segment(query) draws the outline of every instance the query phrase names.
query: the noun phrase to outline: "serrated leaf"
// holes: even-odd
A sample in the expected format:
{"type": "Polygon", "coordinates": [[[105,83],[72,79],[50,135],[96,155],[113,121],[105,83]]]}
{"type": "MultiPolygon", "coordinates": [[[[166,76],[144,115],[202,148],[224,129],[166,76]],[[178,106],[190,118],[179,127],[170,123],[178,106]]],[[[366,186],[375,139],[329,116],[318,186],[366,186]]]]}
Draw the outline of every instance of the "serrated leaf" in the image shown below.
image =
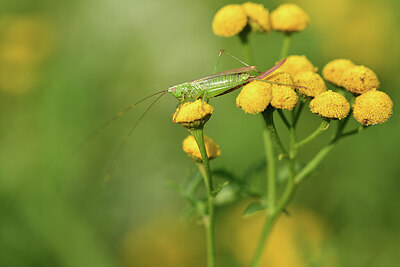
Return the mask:
{"type": "Polygon", "coordinates": [[[258,211],[266,209],[266,206],[262,203],[258,201],[257,202],[253,202],[249,204],[243,213],[243,215],[249,215],[254,213],[258,211]]]}

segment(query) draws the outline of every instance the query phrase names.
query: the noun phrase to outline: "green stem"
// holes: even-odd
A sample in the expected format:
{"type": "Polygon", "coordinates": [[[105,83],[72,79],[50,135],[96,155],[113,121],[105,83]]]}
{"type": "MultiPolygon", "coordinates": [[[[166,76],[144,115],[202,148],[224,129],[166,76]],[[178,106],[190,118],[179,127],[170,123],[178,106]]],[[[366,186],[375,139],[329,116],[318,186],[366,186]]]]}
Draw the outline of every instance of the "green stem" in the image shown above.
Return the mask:
{"type": "Polygon", "coordinates": [[[249,34],[251,31],[248,25],[246,28],[241,31],[238,36],[239,36],[242,46],[242,48],[247,64],[252,65],[253,65],[253,59],[251,51],[249,44],[249,39],[248,41],[249,34]]]}
{"type": "Polygon", "coordinates": [[[292,115],[293,115],[292,119],[292,123],[293,127],[296,127],[298,121],[304,106],[304,104],[306,100],[305,100],[300,96],[299,98],[300,102],[297,108],[293,111],[292,115]]]}
{"type": "Polygon", "coordinates": [[[291,33],[285,33],[283,43],[282,45],[280,58],[281,60],[286,57],[288,56],[290,48],[291,40],[291,33]]]}
{"type": "Polygon", "coordinates": [[[265,128],[263,132],[263,136],[264,142],[267,167],[266,171],[267,176],[268,194],[268,208],[269,208],[271,212],[273,212],[275,208],[276,190],[276,181],[275,160],[274,145],[272,141],[272,136],[271,132],[269,128],[265,128]]]}
{"type": "Polygon", "coordinates": [[[297,148],[299,148],[303,146],[313,140],[322,133],[329,127],[330,121],[328,120],[323,119],[321,123],[317,129],[307,137],[300,141],[296,144],[297,148]]]}
{"type": "MultiPolygon", "coordinates": [[[[275,222],[281,213],[286,207],[289,203],[293,196],[296,189],[295,178],[295,166],[297,153],[296,142],[295,128],[291,126],[290,129],[290,148],[289,153],[290,175],[286,185],[286,188],[275,206],[275,191],[273,192],[274,196],[272,209],[269,205],[268,213],[267,217],[264,223],[251,265],[253,267],[259,266],[261,260],[264,252],[268,237],[275,222]]],[[[268,135],[264,133],[264,138],[267,136],[273,136],[274,132],[277,135],[275,128],[273,124],[273,110],[267,110],[262,113],[266,122],[268,131],[268,135]]],[[[274,186],[275,188],[275,180],[273,180],[274,186]]],[[[268,181],[272,183],[272,181],[268,179],[268,181]]],[[[271,196],[269,194],[269,202],[271,196]]],[[[272,176],[267,176],[269,178],[272,176]]]]}
{"type": "Polygon", "coordinates": [[[281,109],[278,109],[278,113],[282,119],[282,120],[287,128],[289,129],[291,127],[289,122],[285,115],[281,109]]]}
{"type": "Polygon", "coordinates": [[[262,113],[264,119],[267,125],[267,126],[271,133],[274,140],[278,146],[279,146],[282,153],[282,156],[286,158],[287,157],[287,153],[286,150],[283,145],[277,132],[273,119],[273,113],[274,109],[270,106],[268,106],[262,113]]]}
{"type": "Polygon", "coordinates": [[[196,141],[201,154],[202,159],[205,172],[204,180],[206,189],[207,197],[208,215],[203,218],[206,230],[207,244],[207,259],[208,267],[215,267],[215,247],[214,224],[214,211],[213,198],[214,200],[213,191],[213,186],[212,181],[211,170],[204,142],[203,127],[193,129],[189,130],[194,137],[196,141]]]}

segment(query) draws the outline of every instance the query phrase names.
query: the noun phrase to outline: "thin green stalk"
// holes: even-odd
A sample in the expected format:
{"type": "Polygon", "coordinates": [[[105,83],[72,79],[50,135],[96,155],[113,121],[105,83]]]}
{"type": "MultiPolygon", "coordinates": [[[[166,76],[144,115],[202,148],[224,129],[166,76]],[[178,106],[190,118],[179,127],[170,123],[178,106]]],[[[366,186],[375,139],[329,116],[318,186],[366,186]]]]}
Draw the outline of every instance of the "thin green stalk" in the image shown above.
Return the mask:
{"type": "Polygon", "coordinates": [[[282,119],[282,120],[287,128],[289,129],[291,126],[288,120],[285,115],[281,109],[276,110],[278,111],[278,113],[282,119]]]}
{"type": "Polygon", "coordinates": [[[269,129],[270,128],[265,128],[263,132],[263,136],[264,142],[267,167],[266,169],[267,179],[268,193],[267,197],[268,201],[268,207],[271,212],[273,212],[275,208],[276,194],[276,179],[275,160],[274,145],[272,141],[272,135],[269,129]]]}
{"type": "Polygon", "coordinates": [[[292,112],[292,123],[293,127],[296,127],[298,121],[304,106],[305,101],[300,95],[300,102],[296,109],[292,112]]]}
{"type": "Polygon", "coordinates": [[[277,132],[273,119],[273,113],[274,109],[270,106],[268,106],[262,113],[264,119],[267,125],[268,129],[269,129],[276,144],[279,146],[282,153],[282,156],[286,158],[288,154],[287,154],[286,150],[283,145],[277,132]]]}
{"type": "Polygon", "coordinates": [[[329,127],[330,121],[328,120],[323,119],[321,123],[316,130],[307,137],[300,141],[296,144],[297,148],[299,148],[303,146],[313,140],[322,133],[329,127]]]}
{"type": "MultiPolygon", "coordinates": [[[[252,261],[251,266],[255,267],[259,266],[264,252],[268,237],[275,222],[281,213],[286,207],[292,198],[296,189],[296,184],[294,183],[295,171],[295,165],[297,153],[296,144],[295,134],[295,130],[292,126],[290,129],[290,150],[289,154],[290,174],[286,187],[279,200],[276,205],[273,209],[268,209],[268,214],[263,226],[257,246],[252,261]]],[[[266,121],[267,125],[272,123],[268,118],[268,114],[266,114],[266,121]]]]}
{"type": "Polygon", "coordinates": [[[249,44],[249,39],[248,41],[249,34],[251,31],[248,25],[246,28],[241,31],[238,36],[239,36],[242,46],[242,48],[246,61],[249,65],[253,65],[253,59],[251,51],[249,44]]]}
{"type": "Polygon", "coordinates": [[[288,56],[290,48],[291,42],[291,33],[285,33],[283,42],[281,50],[280,59],[282,59],[288,56]]]}
{"type": "Polygon", "coordinates": [[[206,229],[207,245],[207,259],[208,267],[215,267],[215,246],[214,223],[214,211],[213,198],[214,200],[213,191],[213,186],[212,181],[211,170],[204,142],[203,127],[192,129],[190,131],[194,137],[196,141],[200,151],[202,159],[205,172],[204,180],[206,189],[207,196],[208,216],[204,216],[204,224],[206,229]]]}

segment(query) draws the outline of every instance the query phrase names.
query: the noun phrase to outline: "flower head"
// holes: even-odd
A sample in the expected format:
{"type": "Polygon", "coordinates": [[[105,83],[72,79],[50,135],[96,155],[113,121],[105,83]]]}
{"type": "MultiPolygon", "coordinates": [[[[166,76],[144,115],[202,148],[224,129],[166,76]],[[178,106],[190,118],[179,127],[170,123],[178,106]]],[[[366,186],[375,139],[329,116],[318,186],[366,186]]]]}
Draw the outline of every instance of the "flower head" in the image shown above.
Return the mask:
{"type": "Polygon", "coordinates": [[[340,82],[344,73],[345,72],[349,69],[355,66],[355,65],[352,61],[345,59],[337,59],[329,62],[325,65],[322,71],[322,74],[325,79],[335,85],[340,86],[340,82]]]}
{"type": "Polygon", "coordinates": [[[247,16],[244,9],[241,5],[234,4],[230,4],[223,7],[218,11],[214,17],[212,24],[212,28],[215,34],[219,36],[226,37],[230,37],[235,35],[241,32],[247,24],[247,16]]]}
{"type": "MultiPolygon", "coordinates": [[[[297,104],[298,100],[298,96],[292,86],[288,86],[276,84],[270,84],[272,90],[271,94],[272,98],[271,101],[271,105],[276,108],[281,109],[292,110],[297,104]]],[[[278,72],[266,77],[265,80],[284,84],[293,85],[294,83],[292,78],[290,74],[283,72],[278,72]]]]}
{"type": "MultiPolygon", "coordinates": [[[[183,149],[186,154],[191,158],[199,162],[202,162],[202,159],[200,151],[198,147],[198,145],[195,139],[192,135],[190,135],[184,139],[183,144],[183,149]]],[[[214,140],[207,136],[204,136],[204,142],[208,158],[213,159],[220,156],[221,155],[221,151],[219,146],[214,140]]]]}
{"type": "Polygon", "coordinates": [[[295,85],[299,86],[303,86],[301,87],[296,87],[297,91],[303,95],[311,97],[314,97],[323,92],[328,90],[327,89],[326,84],[319,74],[310,71],[306,72],[303,72],[298,74],[294,76],[294,81],[295,85]]]}
{"type": "Polygon", "coordinates": [[[293,76],[299,73],[309,71],[316,72],[317,70],[307,58],[303,54],[302,56],[298,55],[292,55],[288,57],[285,63],[279,68],[279,71],[286,72],[293,76]]]}
{"type": "Polygon", "coordinates": [[[269,16],[269,12],[262,4],[258,4],[250,2],[245,2],[247,3],[242,4],[242,6],[247,16],[249,21],[248,22],[252,30],[259,33],[265,32],[269,32],[271,30],[269,16]]]}
{"type": "Polygon", "coordinates": [[[329,90],[316,96],[310,103],[310,109],[312,113],[315,113],[325,118],[334,119],[339,119],[339,120],[344,118],[349,114],[350,110],[350,105],[346,98],[339,93],[329,90]]]}
{"type": "Polygon", "coordinates": [[[269,104],[271,100],[271,88],[270,84],[264,82],[258,81],[254,81],[244,86],[239,94],[236,99],[236,106],[241,108],[247,113],[255,114],[264,111],[269,104]]]}
{"type": "Polygon", "coordinates": [[[369,91],[357,97],[353,106],[353,114],[356,120],[362,124],[368,126],[368,125],[379,124],[387,121],[392,114],[393,103],[389,96],[383,92],[373,90],[375,91],[369,91]]]}
{"type": "Polygon", "coordinates": [[[173,121],[187,128],[195,128],[199,127],[203,125],[207,122],[211,115],[214,109],[211,105],[199,99],[194,102],[188,102],[183,104],[179,107],[177,109],[173,115],[173,121]]]}
{"type": "Polygon", "coordinates": [[[282,4],[276,9],[271,13],[271,25],[273,29],[277,31],[290,32],[295,32],[304,30],[310,22],[309,17],[300,7],[294,4],[282,4]]]}
{"type": "Polygon", "coordinates": [[[354,66],[343,73],[342,80],[341,78],[340,85],[349,91],[356,94],[362,94],[368,91],[378,89],[380,85],[378,78],[374,72],[370,69],[364,66],[354,66]]]}

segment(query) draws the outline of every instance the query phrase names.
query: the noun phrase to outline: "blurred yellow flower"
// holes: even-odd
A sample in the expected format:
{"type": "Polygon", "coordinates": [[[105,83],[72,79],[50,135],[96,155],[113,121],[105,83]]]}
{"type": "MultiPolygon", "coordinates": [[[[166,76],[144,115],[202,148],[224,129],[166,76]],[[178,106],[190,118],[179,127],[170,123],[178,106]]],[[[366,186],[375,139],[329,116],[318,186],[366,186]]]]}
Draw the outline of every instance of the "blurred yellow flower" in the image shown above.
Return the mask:
{"type": "Polygon", "coordinates": [[[334,119],[339,119],[339,120],[344,118],[349,114],[350,110],[350,105],[346,98],[340,94],[336,92],[329,90],[318,95],[310,102],[309,106],[312,113],[315,113],[325,118],[334,119]]]}
{"type": "Polygon", "coordinates": [[[31,15],[7,16],[0,19],[0,34],[2,37],[0,40],[0,90],[7,93],[18,94],[28,91],[34,86],[39,79],[38,68],[43,61],[48,55],[52,48],[54,40],[54,32],[50,23],[43,17],[31,15]]]}
{"type": "Polygon", "coordinates": [[[236,106],[241,108],[247,113],[255,114],[264,111],[269,104],[271,100],[271,88],[270,84],[264,82],[258,81],[254,81],[244,86],[239,94],[236,99],[236,106]]]}
{"type": "Polygon", "coordinates": [[[314,67],[312,63],[303,55],[290,55],[292,56],[288,56],[286,61],[279,69],[279,71],[286,72],[292,75],[293,76],[299,73],[309,71],[316,72],[318,69],[314,67]]]}
{"type": "Polygon", "coordinates": [[[300,94],[311,97],[314,97],[323,92],[328,90],[327,89],[326,84],[319,74],[309,71],[307,72],[303,72],[298,74],[294,76],[294,81],[295,85],[299,86],[303,86],[301,87],[296,87],[296,89],[300,94]]]}
{"type": "Polygon", "coordinates": [[[161,266],[166,267],[189,266],[206,266],[205,257],[198,251],[202,251],[203,245],[203,233],[201,228],[178,222],[176,217],[169,218],[159,214],[157,217],[143,225],[136,226],[125,235],[122,241],[119,254],[121,263],[121,266],[128,267],[140,266],[145,267],[161,266]]]}
{"type": "Polygon", "coordinates": [[[269,32],[271,29],[270,25],[269,12],[262,4],[260,4],[249,2],[245,2],[247,3],[242,4],[242,6],[245,12],[248,17],[248,22],[252,30],[259,33],[265,32],[269,32]]]}
{"type": "Polygon", "coordinates": [[[212,106],[205,102],[200,99],[193,102],[188,102],[183,104],[179,107],[176,110],[172,115],[174,122],[180,124],[185,127],[194,128],[199,126],[207,122],[211,115],[214,110],[212,106]]]}
{"type": "MultiPolygon", "coordinates": [[[[184,139],[183,144],[183,151],[191,158],[199,162],[202,162],[202,159],[201,154],[196,141],[194,137],[190,135],[184,139]]],[[[221,155],[221,151],[219,146],[214,140],[207,136],[204,136],[204,142],[208,158],[211,159],[217,158],[221,155]]]]}
{"type": "MultiPolygon", "coordinates": [[[[330,245],[329,235],[330,237],[329,229],[324,220],[314,213],[314,212],[296,207],[290,209],[290,216],[282,215],[277,221],[273,228],[268,240],[260,266],[271,267],[299,267],[314,266],[328,267],[338,266],[335,262],[335,252],[330,245]]],[[[236,256],[238,261],[244,266],[249,263],[254,252],[261,230],[263,222],[266,216],[264,212],[259,212],[245,217],[241,216],[246,206],[240,205],[229,213],[226,221],[233,222],[225,225],[219,228],[222,242],[224,246],[236,256]]]]}
{"type": "Polygon", "coordinates": [[[322,71],[322,74],[325,79],[333,84],[340,87],[340,83],[342,79],[343,74],[349,69],[355,66],[355,64],[351,61],[347,59],[337,59],[329,62],[325,65],[322,71]]]}
{"type": "MultiPolygon", "coordinates": [[[[272,90],[271,95],[271,105],[276,108],[279,109],[292,110],[297,104],[298,100],[298,96],[294,89],[294,87],[275,84],[270,84],[272,90]]],[[[264,79],[270,81],[290,85],[294,85],[293,79],[289,73],[282,72],[278,72],[268,76],[264,79]]]]}
{"type": "Polygon", "coordinates": [[[353,106],[353,114],[355,119],[362,124],[367,126],[377,124],[383,123],[389,119],[392,114],[393,104],[392,100],[386,93],[379,91],[369,91],[357,97],[353,106]]]}
{"type": "Polygon", "coordinates": [[[230,37],[235,35],[241,32],[247,24],[247,17],[243,7],[240,5],[235,4],[231,4],[223,7],[218,11],[214,17],[212,24],[212,28],[215,34],[219,36],[226,37],[230,37]]]}
{"type": "Polygon", "coordinates": [[[357,94],[362,94],[368,91],[378,89],[380,85],[377,75],[370,69],[364,66],[355,66],[345,71],[340,82],[340,85],[350,92],[357,94]]]}
{"type": "Polygon", "coordinates": [[[278,8],[271,12],[271,26],[273,30],[287,32],[295,32],[304,30],[310,22],[309,17],[300,7],[294,4],[281,4],[278,8]]]}

